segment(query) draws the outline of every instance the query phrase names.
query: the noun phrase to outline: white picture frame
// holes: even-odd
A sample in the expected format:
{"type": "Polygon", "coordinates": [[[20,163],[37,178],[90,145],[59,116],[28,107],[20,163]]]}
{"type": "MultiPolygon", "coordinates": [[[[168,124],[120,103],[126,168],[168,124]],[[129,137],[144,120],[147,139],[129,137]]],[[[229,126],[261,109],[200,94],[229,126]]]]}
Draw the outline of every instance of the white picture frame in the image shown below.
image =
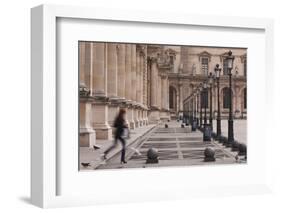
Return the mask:
{"type": "MultiPolygon", "coordinates": [[[[272,175],[271,166],[270,145],[270,141],[266,140],[264,147],[267,150],[262,158],[266,159],[264,164],[260,169],[265,175],[263,178],[259,179],[252,184],[248,181],[236,183],[231,180],[229,184],[220,184],[201,187],[199,182],[193,184],[195,188],[184,188],[181,189],[176,186],[170,185],[163,190],[159,188],[164,183],[159,183],[158,188],[151,186],[155,195],[147,195],[128,189],[131,194],[126,198],[122,198],[116,193],[107,196],[101,196],[84,194],[74,195],[58,195],[58,189],[60,168],[57,164],[58,154],[57,137],[57,89],[59,82],[56,75],[57,65],[57,44],[56,40],[57,32],[57,18],[97,20],[106,21],[116,20],[122,22],[151,23],[158,25],[170,27],[175,26],[199,26],[203,28],[221,28],[241,30],[246,29],[251,29],[261,31],[264,33],[265,48],[264,69],[261,74],[267,78],[256,81],[263,81],[267,85],[260,90],[264,93],[264,105],[270,106],[273,102],[272,98],[269,92],[273,86],[271,82],[273,77],[266,72],[273,73],[273,21],[270,19],[264,19],[233,17],[220,17],[212,16],[165,13],[158,12],[114,10],[107,8],[91,8],[67,6],[42,5],[31,9],[31,54],[32,58],[31,69],[32,76],[31,99],[32,97],[31,110],[32,114],[31,121],[32,126],[31,143],[31,200],[33,204],[44,208],[65,206],[88,205],[102,203],[127,202],[133,201],[171,199],[205,196],[213,196],[218,194],[222,196],[235,194],[237,195],[270,192],[272,175]]],[[[182,172],[185,168],[166,168],[159,170],[150,170],[151,174],[164,173],[168,171],[172,171],[173,175],[169,174],[169,178],[173,179],[182,172]]],[[[131,177],[142,172],[141,170],[134,170],[130,173],[131,177]]],[[[211,168],[218,172],[229,169],[225,167],[223,168],[211,168]]],[[[249,156],[259,148],[251,147],[253,151],[249,150],[249,156]]],[[[115,173],[121,179],[126,173],[115,173]]],[[[266,127],[265,138],[269,133],[269,127],[266,127]]],[[[249,163],[256,167],[255,163],[249,160],[249,163]]],[[[197,168],[191,170],[196,173],[197,168]]],[[[125,188],[131,188],[128,184],[125,188]]],[[[205,167],[206,171],[211,169],[205,167]]],[[[263,122],[269,122],[268,119],[263,122]]],[[[197,174],[202,174],[201,171],[197,174]]]]}

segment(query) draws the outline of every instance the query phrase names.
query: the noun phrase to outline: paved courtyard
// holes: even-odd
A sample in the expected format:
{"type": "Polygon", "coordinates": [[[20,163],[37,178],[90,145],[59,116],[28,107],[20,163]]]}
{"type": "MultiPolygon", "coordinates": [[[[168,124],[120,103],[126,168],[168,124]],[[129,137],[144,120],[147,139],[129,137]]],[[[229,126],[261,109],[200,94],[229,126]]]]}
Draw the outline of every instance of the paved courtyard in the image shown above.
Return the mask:
{"type": "MultiPolygon", "coordinates": [[[[247,120],[234,120],[234,136],[235,140],[236,140],[240,143],[248,144],[247,143],[247,120]]],[[[222,135],[223,135],[227,137],[228,135],[228,120],[222,120],[221,123],[221,127],[222,135]]],[[[213,120],[213,131],[216,132],[216,120],[213,120]]]]}
{"type": "MultiPolygon", "coordinates": [[[[192,132],[190,126],[181,127],[181,122],[173,121],[167,123],[169,128],[165,128],[164,123],[156,126],[150,126],[140,134],[141,136],[136,140],[130,139],[127,144],[126,153],[126,158],[127,164],[120,164],[120,154],[121,146],[118,146],[107,160],[103,160],[101,150],[95,150],[89,151],[87,147],[80,148],[81,162],[90,162],[90,166],[86,167],[81,166],[80,170],[105,169],[132,168],[161,167],[162,166],[174,166],[197,165],[224,164],[237,163],[235,157],[238,153],[230,151],[232,150],[223,146],[219,143],[215,141],[207,142],[203,142],[203,137],[201,132],[199,131],[192,132]],[[159,162],[156,164],[147,164],[146,162],[148,149],[152,147],[158,149],[159,162]],[[204,162],[204,151],[206,147],[210,147],[215,150],[216,162],[204,162]]],[[[223,135],[226,129],[225,124],[228,121],[223,121],[223,135]]],[[[132,132],[133,137],[138,134],[136,132],[132,132]]]]}

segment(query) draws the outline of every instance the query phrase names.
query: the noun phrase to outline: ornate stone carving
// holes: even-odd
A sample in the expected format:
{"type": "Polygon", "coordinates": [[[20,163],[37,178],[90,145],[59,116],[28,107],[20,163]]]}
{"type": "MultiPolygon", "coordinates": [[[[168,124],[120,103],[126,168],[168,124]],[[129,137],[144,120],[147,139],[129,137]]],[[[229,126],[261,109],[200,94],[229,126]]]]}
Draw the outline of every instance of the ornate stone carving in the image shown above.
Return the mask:
{"type": "Polygon", "coordinates": [[[80,97],[89,97],[90,95],[90,91],[83,82],[81,83],[80,83],[79,87],[79,91],[80,97]]]}

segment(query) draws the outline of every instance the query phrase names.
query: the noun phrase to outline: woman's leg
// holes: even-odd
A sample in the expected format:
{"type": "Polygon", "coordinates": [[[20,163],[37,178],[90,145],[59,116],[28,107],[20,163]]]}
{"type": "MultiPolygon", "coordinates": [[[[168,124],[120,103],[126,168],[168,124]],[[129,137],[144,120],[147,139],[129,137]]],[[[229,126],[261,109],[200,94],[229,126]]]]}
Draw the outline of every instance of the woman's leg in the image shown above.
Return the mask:
{"type": "Polygon", "coordinates": [[[115,138],[113,144],[106,150],[105,150],[104,154],[107,155],[112,149],[116,147],[117,143],[117,138],[115,138]]]}
{"type": "Polygon", "coordinates": [[[126,142],[122,137],[118,137],[119,141],[120,140],[122,144],[121,158],[121,162],[126,162],[125,159],[125,154],[126,146],[126,142]]]}

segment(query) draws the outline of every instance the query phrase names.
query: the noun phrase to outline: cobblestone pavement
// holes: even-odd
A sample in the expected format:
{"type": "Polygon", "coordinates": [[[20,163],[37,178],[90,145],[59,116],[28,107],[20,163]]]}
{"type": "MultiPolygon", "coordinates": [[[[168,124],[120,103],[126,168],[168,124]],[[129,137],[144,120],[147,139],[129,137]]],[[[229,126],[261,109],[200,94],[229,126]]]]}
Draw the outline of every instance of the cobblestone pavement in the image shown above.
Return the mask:
{"type": "Polygon", "coordinates": [[[143,140],[139,142],[127,147],[126,156],[127,164],[120,164],[120,152],[115,155],[110,159],[99,165],[96,169],[106,169],[129,168],[143,168],[150,167],[173,166],[198,165],[225,164],[236,163],[235,157],[237,153],[231,152],[230,148],[226,148],[220,144],[214,141],[208,142],[203,142],[203,137],[200,131],[191,132],[190,126],[185,126],[181,129],[181,123],[176,121],[166,122],[170,126],[166,129],[163,124],[159,125],[150,132],[146,136],[143,140]],[[159,157],[159,163],[155,164],[146,164],[146,154],[149,148],[153,147],[157,149],[159,157]],[[204,162],[204,151],[206,147],[211,147],[215,150],[216,162],[204,162]]]}

